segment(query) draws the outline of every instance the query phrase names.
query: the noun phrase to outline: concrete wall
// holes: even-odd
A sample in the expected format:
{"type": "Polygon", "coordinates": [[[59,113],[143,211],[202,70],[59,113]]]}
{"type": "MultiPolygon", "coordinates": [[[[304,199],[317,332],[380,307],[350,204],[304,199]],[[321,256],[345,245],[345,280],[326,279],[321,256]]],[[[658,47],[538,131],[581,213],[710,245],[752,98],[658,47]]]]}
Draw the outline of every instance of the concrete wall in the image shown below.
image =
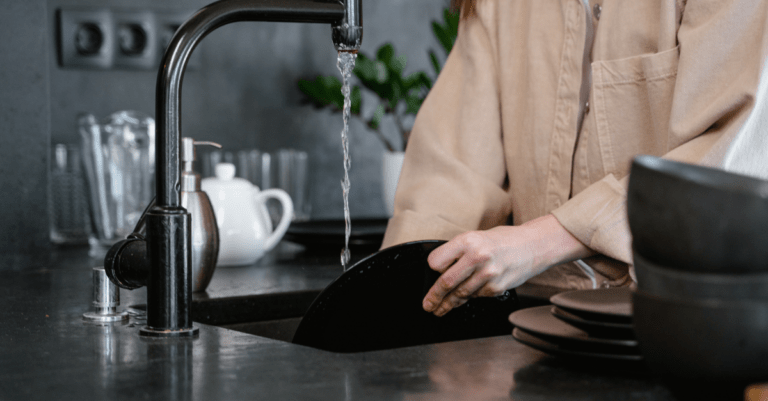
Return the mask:
{"type": "Polygon", "coordinates": [[[47,188],[48,151],[50,138],[49,97],[48,41],[46,5],[43,1],[3,1],[0,16],[0,140],[0,235],[0,269],[15,269],[44,263],[48,247],[47,188]]]}
{"type": "MultiPolygon", "coordinates": [[[[75,116],[81,112],[90,112],[103,117],[116,110],[133,109],[154,115],[155,71],[127,70],[93,70],[61,68],[56,57],[55,14],[59,8],[76,6],[139,9],[194,11],[208,1],[150,0],[0,0],[0,133],[0,180],[2,184],[0,220],[3,230],[0,236],[0,269],[25,267],[48,247],[46,214],[48,149],[51,143],[77,143],[75,116]]],[[[253,148],[269,151],[287,147],[302,149],[309,153],[313,218],[341,218],[342,201],[339,183],[343,173],[340,139],[341,116],[300,104],[301,95],[296,86],[297,79],[322,74],[338,74],[328,25],[260,23],[240,23],[223,27],[206,37],[195,51],[200,66],[185,75],[182,104],[182,134],[196,139],[217,141],[230,150],[253,148]]],[[[439,19],[448,0],[413,1],[403,0],[364,0],[364,31],[363,51],[372,54],[378,46],[388,41],[394,43],[397,52],[408,57],[407,72],[423,69],[431,72],[426,51],[439,47],[431,35],[430,20],[439,19]]],[[[385,215],[380,186],[382,144],[356,120],[351,127],[352,164],[350,204],[353,217],[380,217],[385,215]]],[[[389,122],[384,129],[390,135],[395,135],[394,127],[389,122]]]]}

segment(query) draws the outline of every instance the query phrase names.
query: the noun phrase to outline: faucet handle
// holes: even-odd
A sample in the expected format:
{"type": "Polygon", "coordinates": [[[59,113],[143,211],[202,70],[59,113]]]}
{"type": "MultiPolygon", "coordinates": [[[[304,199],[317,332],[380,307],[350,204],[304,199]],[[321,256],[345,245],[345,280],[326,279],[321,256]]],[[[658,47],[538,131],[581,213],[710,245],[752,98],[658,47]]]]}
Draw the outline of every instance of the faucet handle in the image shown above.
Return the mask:
{"type": "Polygon", "coordinates": [[[94,311],[84,313],[82,317],[86,320],[104,323],[127,320],[129,317],[126,312],[117,312],[117,307],[120,303],[119,298],[119,289],[109,279],[103,267],[93,267],[93,301],[94,311]]]}

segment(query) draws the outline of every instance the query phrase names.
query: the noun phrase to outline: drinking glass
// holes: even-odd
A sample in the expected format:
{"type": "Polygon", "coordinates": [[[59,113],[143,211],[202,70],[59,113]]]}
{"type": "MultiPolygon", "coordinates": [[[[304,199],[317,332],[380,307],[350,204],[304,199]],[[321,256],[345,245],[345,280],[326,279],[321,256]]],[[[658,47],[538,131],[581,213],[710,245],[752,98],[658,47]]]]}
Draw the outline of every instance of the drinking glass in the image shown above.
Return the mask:
{"type": "Polygon", "coordinates": [[[88,209],[81,165],[81,157],[80,150],[76,145],[56,144],[51,148],[50,193],[48,209],[49,213],[50,240],[54,243],[71,245],[88,243],[89,230],[88,209]]]}
{"type": "Polygon", "coordinates": [[[91,233],[89,240],[91,247],[91,256],[100,257],[115,243],[130,234],[153,196],[154,176],[154,167],[152,155],[152,148],[154,133],[154,119],[141,113],[132,111],[121,111],[113,114],[100,123],[90,114],[80,116],[78,120],[90,205],[91,233]]]}
{"type": "Polygon", "coordinates": [[[311,212],[311,205],[309,193],[308,166],[309,161],[307,152],[294,149],[281,149],[277,152],[276,183],[276,187],[283,189],[290,195],[294,205],[294,214],[293,221],[306,221],[310,220],[311,212]]]}

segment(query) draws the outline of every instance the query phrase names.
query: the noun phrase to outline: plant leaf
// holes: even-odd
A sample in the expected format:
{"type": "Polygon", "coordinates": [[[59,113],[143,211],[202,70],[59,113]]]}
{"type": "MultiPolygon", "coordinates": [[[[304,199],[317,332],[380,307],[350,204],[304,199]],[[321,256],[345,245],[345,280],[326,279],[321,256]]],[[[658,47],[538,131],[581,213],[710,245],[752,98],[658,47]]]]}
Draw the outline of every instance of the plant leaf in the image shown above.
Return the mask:
{"type": "Polygon", "coordinates": [[[406,108],[406,114],[416,114],[420,108],[424,100],[424,98],[418,95],[410,95],[405,98],[406,108]]]}
{"type": "Polygon", "coordinates": [[[406,77],[404,86],[407,91],[418,90],[424,89],[428,91],[432,87],[432,82],[428,75],[422,71],[420,71],[410,75],[406,77]]]}
{"type": "Polygon", "coordinates": [[[333,106],[340,110],[343,106],[343,96],[341,93],[341,82],[334,77],[329,77],[319,76],[314,80],[301,79],[298,84],[299,88],[312,103],[318,107],[333,106]]]}
{"type": "Polygon", "coordinates": [[[355,68],[353,70],[353,74],[357,76],[360,80],[365,81],[375,81],[377,76],[376,67],[376,62],[368,57],[362,52],[358,54],[355,68]]]}
{"type": "Polygon", "coordinates": [[[460,14],[457,9],[457,11],[452,11],[449,7],[444,10],[444,20],[449,33],[455,38],[458,33],[458,29],[460,18],[460,14]]]}
{"type": "Polygon", "coordinates": [[[443,22],[442,24],[436,21],[432,21],[432,27],[434,35],[443,48],[447,56],[452,49],[454,43],[458,34],[458,28],[460,16],[458,12],[453,12],[446,8],[443,12],[443,22]]]}
{"type": "Polygon", "coordinates": [[[378,129],[380,125],[381,120],[385,112],[385,109],[383,105],[378,105],[373,115],[368,123],[368,126],[373,129],[378,129]]]}
{"type": "Polygon", "coordinates": [[[433,68],[435,72],[435,76],[438,76],[441,70],[441,66],[439,61],[434,51],[430,51],[429,54],[430,60],[433,68]]]}
{"type": "Polygon", "coordinates": [[[386,64],[389,64],[391,60],[394,56],[394,47],[391,43],[387,43],[379,47],[377,51],[376,58],[386,64]]]}
{"type": "Polygon", "coordinates": [[[356,85],[352,87],[350,94],[350,98],[351,104],[350,111],[352,114],[359,115],[361,110],[362,100],[361,90],[359,86],[356,85]]]}
{"type": "Polygon", "coordinates": [[[390,70],[395,73],[399,75],[403,72],[406,66],[407,62],[407,58],[405,55],[401,55],[392,59],[389,65],[390,70]]]}

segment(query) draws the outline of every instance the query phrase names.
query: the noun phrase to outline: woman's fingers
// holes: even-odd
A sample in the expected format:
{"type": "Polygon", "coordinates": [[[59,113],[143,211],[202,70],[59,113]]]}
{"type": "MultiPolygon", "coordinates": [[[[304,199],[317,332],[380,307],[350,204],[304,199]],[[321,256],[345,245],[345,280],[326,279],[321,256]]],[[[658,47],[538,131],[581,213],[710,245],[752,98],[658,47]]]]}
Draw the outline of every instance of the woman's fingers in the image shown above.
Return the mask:
{"type": "Polygon", "coordinates": [[[475,297],[477,292],[484,284],[478,280],[476,276],[473,276],[463,283],[453,291],[445,296],[440,305],[435,309],[434,314],[439,317],[444,315],[453,309],[458,307],[467,302],[470,297],[475,297]]]}
{"type": "Polygon", "coordinates": [[[487,292],[494,277],[490,266],[484,265],[475,267],[471,276],[443,298],[443,302],[435,309],[435,315],[442,316],[453,309],[464,304],[470,298],[480,296],[485,296],[481,293],[484,291],[487,292]]]}
{"type": "Polygon", "coordinates": [[[434,314],[439,317],[443,316],[451,310],[458,307],[462,305],[468,301],[468,299],[459,297],[453,294],[449,294],[443,301],[439,307],[435,310],[434,314]]]}
{"type": "Polygon", "coordinates": [[[434,311],[443,301],[446,295],[452,292],[457,287],[473,274],[475,268],[467,258],[461,258],[442,274],[428,292],[423,301],[423,309],[428,312],[434,311]]]}
{"type": "Polygon", "coordinates": [[[433,250],[429,255],[427,260],[431,269],[441,273],[443,273],[461,257],[464,252],[464,245],[454,240],[446,243],[433,250]]]}

